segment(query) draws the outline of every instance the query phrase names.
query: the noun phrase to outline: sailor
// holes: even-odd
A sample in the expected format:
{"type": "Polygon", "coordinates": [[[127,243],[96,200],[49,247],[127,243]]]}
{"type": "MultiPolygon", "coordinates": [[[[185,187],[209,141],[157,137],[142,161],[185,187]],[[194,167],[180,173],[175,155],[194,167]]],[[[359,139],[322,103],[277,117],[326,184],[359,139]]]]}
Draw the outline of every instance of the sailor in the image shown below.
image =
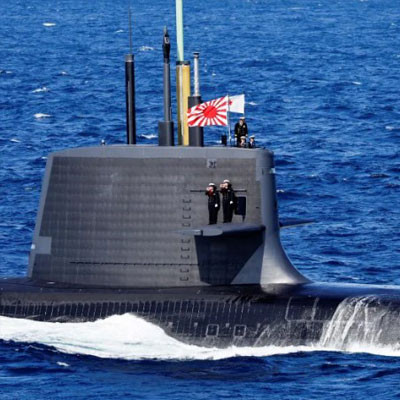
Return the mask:
{"type": "Polygon", "coordinates": [[[209,222],[209,225],[218,223],[217,222],[218,212],[220,208],[220,197],[215,184],[213,183],[209,183],[206,189],[205,193],[208,197],[209,222]]]}
{"type": "Polygon", "coordinates": [[[243,136],[247,137],[248,132],[248,128],[246,123],[245,121],[245,117],[240,117],[239,121],[235,124],[235,127],[234,132],[237,144],[237,147],[241,147],[240,146],[241,137],[243,136]]]}
{"type": "Polygon", "coordinates": [[[220,186],[220,189],[222,194],[223,212],[223,223],[227,223],[231,222],[233,217],[233,213],[236,208],[237,204],[237,199],[231,184],[231,182],[226,178],[220,186]]]}
{"type": "Polygon", "coordinates": [[[248,146],[248,144],[246,142],[246,138],[245,136],[241,136],[240,141],[239,147],[242,148],[247,148],[248,146]]]}
{"type": "Polygon", "coordinates": [[[256,148],[255,137],[253,134],[251,137],[250,135],[250,139],[248,144],[248,148],[256,148]]]}

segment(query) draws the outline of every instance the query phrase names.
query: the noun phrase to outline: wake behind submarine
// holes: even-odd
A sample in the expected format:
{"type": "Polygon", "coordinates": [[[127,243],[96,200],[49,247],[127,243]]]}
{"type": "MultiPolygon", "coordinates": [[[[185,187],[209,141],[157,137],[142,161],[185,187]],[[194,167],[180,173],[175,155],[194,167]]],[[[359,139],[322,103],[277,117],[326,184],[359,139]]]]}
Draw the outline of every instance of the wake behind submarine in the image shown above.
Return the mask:
{"type": "Polygon", "coordinates": [[[164,65],[164,120],[159,123],[159,146],[136,145],[134,59],[131,53],[126,59],[127,145],[120,145],[70,149],[53,153],[48,157],[29,261],[28,275],[24,278],[5,278],[0,281],[0,316],[54,322],[86,322],[120,314],[131,313],[161,327],[167,334],[185,343],[211,347],[322,344],[333,347],[339,338],[342,343],[351,340],[397,345],[400,340],[400,287],[314,283],[305,277],[292,265],[281,244],[279,230],[310,222],[299,220],[279,221],[276,192],[274,154],[267,149],[243,149],[226,146],[204,147],[203,127],[188,128],[185,118],[187,108],[202,103],[199,89],[198,56],[195,57],[195,92],[190,96],[190,64],[183,59],[183,39],[178,42],[177,80],[178,126],[178,146],[174,146],[174,125],[172,121],[170,80],[169,37],[165,30],[163,43],[164,65]],[[233,183],[239,206],[231,222],[220,223],[209,225],[209,211],[204,189],[208,182],[222,182],[226,179],[233,183]]]}

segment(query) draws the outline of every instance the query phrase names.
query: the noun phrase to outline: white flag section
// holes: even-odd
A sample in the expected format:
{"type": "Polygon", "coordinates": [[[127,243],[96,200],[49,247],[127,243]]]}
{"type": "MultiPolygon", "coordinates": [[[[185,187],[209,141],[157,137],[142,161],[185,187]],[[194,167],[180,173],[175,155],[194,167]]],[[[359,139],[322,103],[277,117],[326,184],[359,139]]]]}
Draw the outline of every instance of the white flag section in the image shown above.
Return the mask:
{"type": "Polygon", "coordinates": [[[231,96],[229,96],[229,112],[240,113],[244,114],[245,112],[245,96],[246,95],[242,94],[241,95],[231,96]]]}
{"type": "Polygon", "coordinates": [[[187,110],[188,124],[190,126],[201,126],[201,127],[214,125],[221,126],[227,126],[228,97],[228,96],[219,98],[209,101],[195,106],[187,110]]]}

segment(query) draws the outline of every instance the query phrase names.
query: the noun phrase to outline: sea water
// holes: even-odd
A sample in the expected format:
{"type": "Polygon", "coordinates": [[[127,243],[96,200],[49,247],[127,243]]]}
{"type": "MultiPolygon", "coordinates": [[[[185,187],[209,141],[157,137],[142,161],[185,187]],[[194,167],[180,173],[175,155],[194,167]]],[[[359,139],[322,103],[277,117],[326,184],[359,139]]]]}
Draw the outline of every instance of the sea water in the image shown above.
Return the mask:
{"type": "MultiPolygon", "coordinates": [[[[394,0],[279,0],[235,0],[206,2],[184,1],[185,59],[190,59],[194,50],[200,52],[201,92],[204,100],[246,93],[246,117],[250,133],[256,135],[256,142],[275,151],[280,216],[316,219],[315,225],[284,230],[281,237],[290,258],[303,274],[317,281],[390,284],[400,285],[400,82],[400,6],[394,0]]],[[[340,396],[347,399],[383,399],[399,397],[400,353],[396,346],[383,344],[379,322],[384,316],[371,314],[369,299],[351,299],[336,310],[333,321],[325,326],[322,340],[311,347],[283,347],[208,349],[182,344],[152,325],[132,315],[115,316],[102,321],[79,324],[56,324],[0,318],[0,398],[104,399],[113,398],[152,399],[212,399],[216,398],[267,399],[328,399],[340,396]]],[[[25,276],[44,168],[48,153],[62,148],[99,145],[103,138],[108,145],[125,142],[124,54],[129,51],[128,1],[3,1],[0,16],[0,275],[25,276]]],[[[172,61],[176,56],[174,2],[132,0],[133,48],[135,59],[138,143],[149,144],[157,143],[157,122],[162,119],[162,28],[168,25],[172,42],[172,61]]],[[[205,143],[214,145],[226,131],[223,127],[205,128],[205,143]]],[[[239,115],[231,114],[232,126],[239,115]]]]}

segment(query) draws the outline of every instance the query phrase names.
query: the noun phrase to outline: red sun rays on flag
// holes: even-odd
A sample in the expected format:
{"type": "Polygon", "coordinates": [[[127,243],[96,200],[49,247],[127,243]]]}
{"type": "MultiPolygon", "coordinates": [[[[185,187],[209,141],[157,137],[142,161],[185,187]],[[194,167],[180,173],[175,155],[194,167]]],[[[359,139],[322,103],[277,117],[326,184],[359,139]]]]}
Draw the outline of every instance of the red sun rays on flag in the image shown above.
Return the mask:
{"type": "Polygon", "coordinates": [[[227,96],[216,99],[200,104],[189,109],[187,113],[189,126],[211,126],[209,125],[226,126],[227,124],[228,97],[227,96]]]}
{"type": "Polygon", "coordinates": [[[218,112],[217,108],[215,106],[211,106],[211,105],[204,109],[203,113],[206,119],[207,118],[215,118],[217,116],[218,112]]]}

